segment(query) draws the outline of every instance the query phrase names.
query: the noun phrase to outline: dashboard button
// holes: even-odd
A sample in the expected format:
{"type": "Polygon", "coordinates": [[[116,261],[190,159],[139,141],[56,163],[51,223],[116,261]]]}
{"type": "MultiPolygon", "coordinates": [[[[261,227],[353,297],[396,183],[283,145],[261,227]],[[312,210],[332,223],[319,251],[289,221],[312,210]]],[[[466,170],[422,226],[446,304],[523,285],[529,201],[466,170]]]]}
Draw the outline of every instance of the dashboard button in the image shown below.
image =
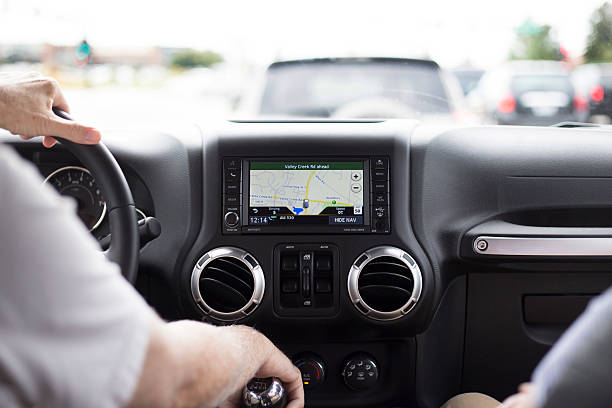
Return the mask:
{"type": "Polygon", "coordinates": [[[238,194],[240,191],[240,184],[238,183],[226,183],[225,186],[225,193],[230,194],[238,194]]]}
{"type": "Polygon", "coordinates": [[[370,389],[376,386],[379,374],[377,365],[373,357],[364,353],[358,353],[349,357],[348,361],[346,361],[342,374],[345,383],[350,389],[358,391],[370,389]]]}
{"type": "Polygon", "coordinates": [[[282,280],[281,291],[284,293],[297,293],[298,289],[298,280],[293,278],[286,278],[282,280]]]}
{"type": "Polygon", "coordinates": [[[302,377],[303,384],[305,389],[309,389],[323,383],[326,377],[326,368],[324,362],[319,356],[312,354],[307,354],[294,361],[295,366],[300,370],[302,377]]]}
{"type": "Polygon", "coordinates": [[[315,258],[315,270],[318,271],[328,271],[332,269],[331,260],[331,255],[323,254],[318,254],[315,258]]]}
{"type": "Polygon", "coordinates": [[[224,167],[227,168],[239,168],[241,165],[241,163],[239,159],[235,158],[233,159],[226,159],[224,162],[224,167]]]}
{"type": "Polygon", "coordinates": [[[239,205],[240,203],[240,195],[238,194],[226,194],[225,197],[225,203],[229,205],[239,205]]]}
{"type": "Polygon", "coordinates": [[[298,268],[298,258],[297,254],[293,255],[283,255],[281,259],[281,270],[284,271],[296,271],[298,268]]]}
{"type": "Polygon", "coordinates": [[[238,226],[239,222],[239,217],[237,213],[235,212],[230,211],[225,214],[224,219],[226,225],[231,228],[238,226]]]}
{"type": "Polygon", "coordinates": [[[373,193],[388,193],[389,188],[388,181],[375,181],[373,184],[373,193]]]}
{"type": "Polygon", "coordinates": [[[388,197],[386,193],[375,193],[373,197],[373,205],[386,205],[388,202],[388,197]]]}
{"type": "Polygon", "coordinates": [[[371,164],[374,169],[384,169],[388,168],[388,159],[385,157],[374,157],[376,158],[372,158],[371,164]]]}
{"type": "Polygon", "coordinates": [[[376,206],[372,208],[372,213],[374,218],[383,219],[381,218],[386,218],[388,215],[388,207],[383,205],[379,205],[381,206],[376,206]]]}
{"type": "Polygon", "coordinates": [[[315,292],[318,293],[329,293],[332,291],[331,288],[331,283],[329,279],[323,278],[319,278],[315,279],[315,292]]]}
{"type": "Polygon", "coordinates": [[[239,182],[241,177],[240,171],[238,168],[232,167],[231,168],[227,168],[225,171],[225,179],[226,183],[228,183],[239,182]]]}
{"type": "Polygon", "coordinates": [[[388,169],[374,169],[373,174],[373,180],[376,181],[385,181],[389,179],[388,174],[388,169]]]}

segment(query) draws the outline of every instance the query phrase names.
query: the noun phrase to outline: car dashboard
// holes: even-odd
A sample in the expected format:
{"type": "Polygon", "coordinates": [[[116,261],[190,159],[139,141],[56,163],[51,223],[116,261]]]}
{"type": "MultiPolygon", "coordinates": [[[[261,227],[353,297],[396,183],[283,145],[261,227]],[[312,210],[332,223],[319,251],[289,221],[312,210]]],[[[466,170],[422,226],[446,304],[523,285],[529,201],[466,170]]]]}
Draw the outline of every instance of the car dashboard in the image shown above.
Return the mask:
{"type": "MultiPolygon", "coordinates": [[[[312,121],[231,121],[205,124],[171,134],[154,131],[134,133],[110,132],[103,138],[123,169],[140,211],[159,220],[163,233],[141,249],[137,288],[161,316],[169,320],[193,319],[219,325],[247,324],[267,334],[302,370],[308,407],[436,407],[460,392],[482,391],[502,400],[520,383],[528,380],[535,365],[592,298],[612,284],[612,147],[609,130],[521,127],[434,127],[407,120],[375,121],[312,121]]],[[[59,146],[47,151],[39,143],[1,136],[39,169],[43,178],[66,166],[82,166],[59,146]]],[[[108,228],[103,222],[92,233],[100,238],[108,228]]]]}

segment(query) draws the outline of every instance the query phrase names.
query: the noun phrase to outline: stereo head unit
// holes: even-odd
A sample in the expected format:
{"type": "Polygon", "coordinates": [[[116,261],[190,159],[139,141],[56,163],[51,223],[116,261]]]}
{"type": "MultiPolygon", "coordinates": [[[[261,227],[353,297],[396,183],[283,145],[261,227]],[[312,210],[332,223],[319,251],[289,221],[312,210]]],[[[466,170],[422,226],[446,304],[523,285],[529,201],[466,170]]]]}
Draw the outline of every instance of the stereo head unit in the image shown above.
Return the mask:
{"type": "Polygon", "coordinates": [[[243,233],[389,233],[389,163],[386,157],[369,158],[338,158],[328,159],[300,158],[296,159],[228,158],[223,161],[223,231],[230,234],[243,233]]]}

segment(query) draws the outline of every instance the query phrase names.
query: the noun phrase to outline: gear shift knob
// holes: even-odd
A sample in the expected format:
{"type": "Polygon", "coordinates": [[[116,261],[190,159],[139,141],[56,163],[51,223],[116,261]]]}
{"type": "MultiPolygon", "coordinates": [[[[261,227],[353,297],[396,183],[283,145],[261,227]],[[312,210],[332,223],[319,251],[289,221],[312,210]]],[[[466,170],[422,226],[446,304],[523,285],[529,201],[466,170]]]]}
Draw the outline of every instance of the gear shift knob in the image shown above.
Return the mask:
{"type": "Polygon", "coordinates": [[[278,378],[270,377],[268,378],[253,378],[246,386],[243,392],[243,408],[284,408],[287,403],[287,395],[281,382],[278,378]]]}

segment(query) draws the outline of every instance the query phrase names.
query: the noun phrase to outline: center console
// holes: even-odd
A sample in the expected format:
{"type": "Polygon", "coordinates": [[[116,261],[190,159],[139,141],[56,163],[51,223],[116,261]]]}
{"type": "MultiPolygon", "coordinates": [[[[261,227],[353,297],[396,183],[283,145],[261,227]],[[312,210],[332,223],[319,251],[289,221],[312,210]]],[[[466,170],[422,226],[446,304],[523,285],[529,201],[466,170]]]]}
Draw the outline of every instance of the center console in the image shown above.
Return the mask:
{"type": "Polygon", "coordinates": [[[404,407],[412,405],[416,359],[415,335],[423,331],[431,317],[434,282],[429,262],[412,231],[409,194],[410,182],[409,138],[382,124],[316,123],[295,127],[280,123],[233,123],[220,130],[210,130],[205,136],[203,226],[189,255],[183,278],[188,295],[186,303],[194,318],[217,324],[250,324],[272,339],[294,362],[302,372],[309,407],[404,407]]]}

